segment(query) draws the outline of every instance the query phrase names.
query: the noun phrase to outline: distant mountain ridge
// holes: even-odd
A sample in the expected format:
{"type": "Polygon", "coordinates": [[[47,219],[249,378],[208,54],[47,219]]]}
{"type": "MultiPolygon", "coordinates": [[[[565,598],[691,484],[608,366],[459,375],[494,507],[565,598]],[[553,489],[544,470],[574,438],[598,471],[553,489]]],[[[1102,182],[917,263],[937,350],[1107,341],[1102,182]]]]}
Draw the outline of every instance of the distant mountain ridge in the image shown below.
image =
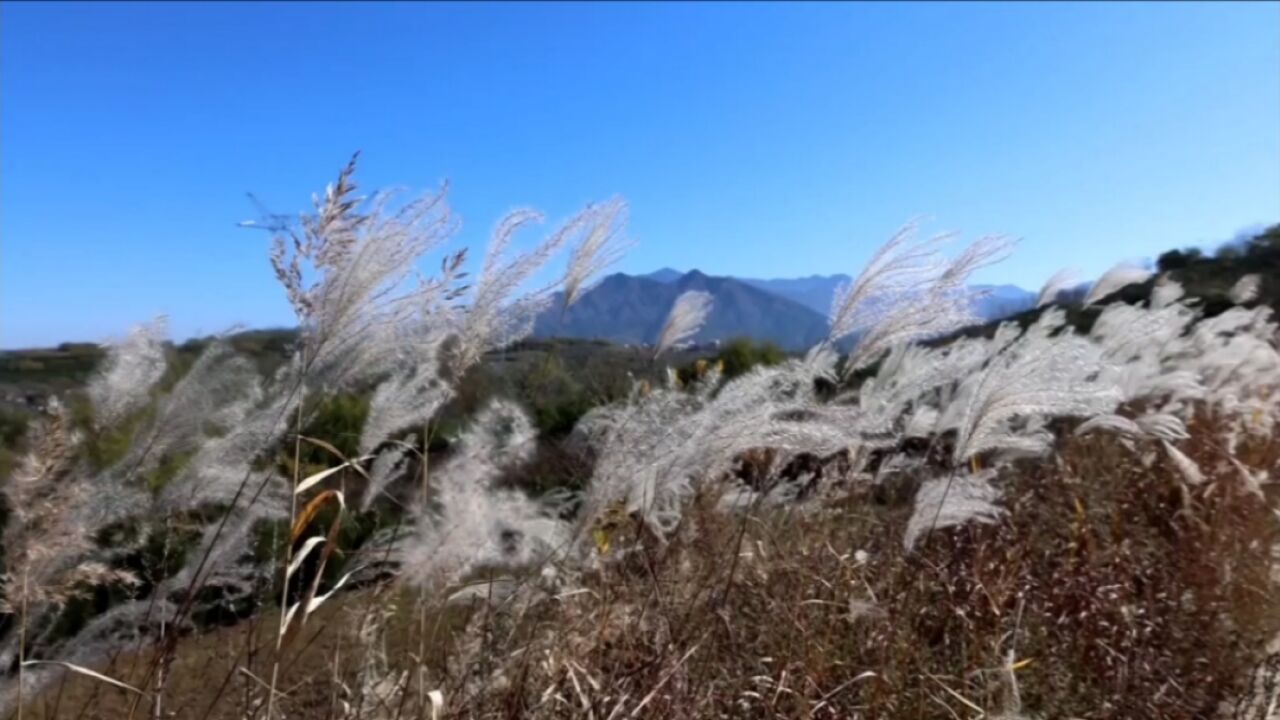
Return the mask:
{"type": "MultiPolygon", "coordinates": [[[[827,314],[837,287],[853,280],[844,274],[788,279],[760,279],[709,276],[697,270],[682,273],[669,267],[643,275],[614,274],[605,278],[562,315],[559,304],[536,320],[534,334],[538,337],[568,337],[601,339],[619,343],[653,344],[676,297],[687,290],[702,290],[711,294],[715,303],[706,324],[693,340],[700,343],[743,336],[775,343],[788,350],[807,349],[827,336],[827,314]]],[[[975,306],[975,313],[984,320],[1013,314],[1034,305],[1035,294],[1011,285],[973,287],[992,292],[975,306]]]]}
{"type": "MultiPolygon", "coordinates": [[[[751,278],[739,278],[741,282],[795,301],[817,312],[825,317],[829,312],[836,290],[842,285],[854,281],[851,276],[844,274],[816,275],[799,278],[765,279],[751,278]]],[[[980,301],[974,312],[981,318],[989,320],[1002,315],[1009,315],[1027,309],[1035,303],[1037,294],[1014,285],[979,285],[969,286],[972,290],[989,292],[989,296],[980,301]]],[[[669,283],[682,275],[669,267],[641,276],[669,283]]]]}
{"type": "Polygon", "coordinates": [[[774,342],[787,349],[803,349],[821,341],[827,334],[826,316],[788,298],[756,288],[735,278],[709,276],[695,270],[666,281],[644,276],[633,276],[620,273],[608,276],[588,291],[562,315],[559,302],[536,320],[534,334],[538,337],[572,337],[601,339],[619,343],[648,344],[655,342],[670,309],[679,295],[692,289],[710,293],[714,302],[706,323],[692,340],[699,343],[745,336],[774,342]]]}

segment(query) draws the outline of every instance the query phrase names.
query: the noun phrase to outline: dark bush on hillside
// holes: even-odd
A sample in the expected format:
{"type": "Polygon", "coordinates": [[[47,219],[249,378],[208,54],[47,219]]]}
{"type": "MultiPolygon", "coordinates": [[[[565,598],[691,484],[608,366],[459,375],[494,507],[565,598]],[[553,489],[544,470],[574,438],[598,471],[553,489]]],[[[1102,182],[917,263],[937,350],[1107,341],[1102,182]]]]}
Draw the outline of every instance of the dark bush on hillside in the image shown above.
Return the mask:
{"type": "MultiPolygon", "coordinates": [[[[721,365],[723,376],[727,380],[740,376],[757,366],[773,366],[782,363],[787,357],[785,352],[777,344],[767,341],[760,342],[747,338],[736,338],[727,342],[711,357],[702,359],[713,365],[717,363],[721,365]]],[[[679,367],[677,373],[682,382],[689,382],[700,375],[698,360],[679,367]]]]}

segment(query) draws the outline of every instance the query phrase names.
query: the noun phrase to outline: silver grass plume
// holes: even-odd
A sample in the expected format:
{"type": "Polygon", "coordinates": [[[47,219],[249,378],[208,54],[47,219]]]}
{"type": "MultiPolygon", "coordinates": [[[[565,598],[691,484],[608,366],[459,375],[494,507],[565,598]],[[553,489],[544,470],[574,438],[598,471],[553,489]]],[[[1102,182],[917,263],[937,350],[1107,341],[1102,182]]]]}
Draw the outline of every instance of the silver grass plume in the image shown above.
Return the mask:
{"type": "Polygon", "coordinates": [[[567,543],[566,527],[545,507],[517,491],[493,486],[501,471],[530,458],[537,435],[525,412],[512,402],[497,400],[485,408],[458,440],[458,454],[433,475],[433,507],[419,509],[416,531],[396,550],[403,567],[403,579],[411,584],[439,588],[458,582],[477,569],[488,568],[510,571],[541,562],[567,543]]]}
{"type": "Polygon", "coordinates": [[[90,381],[86,391],[94,409],[94,421],[99,428],[114,425],[148,402],[150,390],[166,371],[167,363],[163,344],[167,335],[167,319],[162,316],[149,323],[136,327],[122,340],[110,344],[102,366],[90,381]]]}
{"type": "Polygon", "coordinates": [[[529,335],[536,316],[550,305],[550,287],[517,296],[517,292],[558,250],[578,236],[564,281],[566,295],[573,298],[593,275],[616,260],[623,249],[621,234],[627,208],[621,198],[590,206],[570,219],[531,251],[510,257],[506,256],[515,234],[523,227],[541,221],[541,215],[531,210],[517,210],[504,217],[494,231],[483,267],[473,287],[459,287],[463,254],[455,254],[442,263],[441,277],[423,285],[413,300],[415,312],[403,322],[393,347],[387,351],[385,364],[391,371],[375,390],[359,446],[368,453],[397,431],[424,424],[454,394],[454,385],[485,352],[506,346],[529,335]]]}
{"type": "Polygon", "coordinates": [[[360,508],[362,512],[367,511],[390,483],[405,472],[410,455],[409,453],[414,437],[410,435],[401,440],[397,445],[379,453],[374,460],[369,471],[369,481],[360,502],[360,508]]]}
{"type": "Polygon", "coordinates": [[[369,411],[361,432],[359,447],[361,454],[371,453],[383,442],[391,438],[394,433],[422,426],[454,395],[454,388],[440,373],[440,347],[444,337],[424,334],[419,338],[407,337],[393,355],[394,363],[390,376],[377,385],[370,398],[369,411]]]}
{"type": "Polygon", "coordinates": [[[638,385],[624,404],[595,410],[580,421],[582,439],[594,447],[596,459],[594,472],[587,487],[582,516],[589,523],[615,504],[638,516],[660,536],[674,528],[682,514],[682,504],[692,491],[689,473],[697,471],[686,466],[690,459],[684,444],[692,427],[700,420],[699,411],[706,401],[703,397],[669,388],[655,388],[645,393],[638,385]]]}
{"type": "Polygon", "coordinates": [[[1249,274],[1241,277],[1232,288],[1228,294],[1232,302],[1238,305],[1243,305],[1253,302],[1258,296],[1261,284],[1261,276],[1257,274],[1249,274]]]}
{"type": "MultiPolygon", "coordinates": [[[[116,464],[93,474],[84,464],[67,469],[65,478],[51,488],[50,504],[30,499],[22,501],[23,508],[57,507],[63,519],[57,523],[57,542],[45,542],[40,572],[26,568],[27,577],[53,591],[47,598],[118,583],[133,584],[133,576],[120,570],[120,561],[148,542],[159,527],[152,520],[201,509],[202,503],[183,488],[209,490],[208,474],[219,462],[231,465],[219,479],[226,499],[243,480],[253,457],[265,447],[261,442],[242,454],[227,452],[227,443],[255,424],[259,385],[256,371],[221,342],[214,341],[168,392],[149,386],[140,389],[152,408],[132,435],[129,449],[116,464]],[[139,530],[137,538],[100,545],[94,540],[102,529],[124,521],[139,530]],[[143,477],[158,469],[161,460],[171,461],[189,456],[159,488],[148,486],[143,477]]],[[[149,599],[122,602],[71,637],[27,636],[44,659],[88,664],[121,647],[122,643],[148,634],[177,607],[166,598],[179,598],[187,590],[181,574],[159,579],[149,599]]],[[[238,583],[244,595],[254,592],[266,578],[261,567],[245,562],[243,550],[225,558],[215,555],[203,576],[249,576],[254,581],[238,583]]],[[[57,602],[32,603],[27,597],[32,629],[47,626],[56,616],[57,602]]],[[[268,492],[252,507],[256,517],[279,517],[282,506],[268,502],[268,492]]],[[[28,680],[48,681],[58,673],[28,674],[28,680]]],[[[16,538],[6,537],[6,548],[22,546],[16,538]]],[[[17,533],[24,524],[13,522],[6,530],[17,533]]],[[[43,521],[25,524],[51,527],[48,514],[43,521]]],[[[12,635],[0,652],[11,653],[12,635]]],[[[223,532],[223,541],[235,539],[223,532]]]]}
{"type": "Polygon", "coordinates": [[[938,250],[952,235],[937,235],[924,240],[917,238],[918,221],[912,221],[901,228],[876,252],[855,280],[836,289],[828,316],[829,324],[828,343],[834,343],[870,324],[867,317],[871,304],[881,296],[893,297],[906,294],[924,288],[936,278],[941,266],[938,250]]]}
{"type": "Polygon", "coordinates": [[[912,550],[921,538],[932,530],[958,526],[970,522],[989,524],[996,522],[1005,511],[996,504],[1000,498],[1000,492],[990,483],[996,474],[994,470],[988,469],[975,474],[964,473],[948,477],[934,478],[923,483],[916,493],[912,513],[903,540],[905,549],[912,550]]]}
{"type": "Polygon", "coordinates": [[[659,334],[654,355],[655,357],[693,336],[701,329],[713,306],[712,296],[708,292],[691,290],[683,293],[676,299],[659,334]]]}
{"type": "Polygon", "coordinates": [[[1161,445],[1172,462],[1187,483],[1191,485],[1198,485],[1205,482],[1205,478],[1198,464],[1175,446],[1166,441],[1162,441],[1161,445]]]}
{"type": "Polygon", "coordinates": [[[1153,286],[1148,305],[1153,309],[1165,308],[1183,299],[1185,293],[1182,285],[1170,278],[1168,274],[1162,274],[1157,279],[1153,286]]]}
{"type": "Polygon", "coordinates": [[[960,339],[944,347],[928,348],[918,345],[900,345],[892,349],[880,364],[876,375],[868,379],[850,396],[864,415],[857,429],[864,435],[883,435],[889,444],[896,443],[900,432],[912,436],[927,436],[933,434],[938,416],[939,395],[943,388],[955,384],[982,366],[988,356],[988,343],[977,339],[960,339]],[[896,424],[905,417],[907,424],[900,428],[896,424]]]}
{"type": "Polygon", "coordinates": [[[1177,359],[1186,343],[1188,329],[1201,313],[1181,299],[1181,286],[1166,280],[1159,283],[1147,308],[1120,303],[1109,304],[1097,318],[1089,336],[1100,344],[1106,365],[1103,371],[1106,378],[1117,385],[1126,401],[1142,398],[1178,403],[1205,397],[1206,391],[1198,374],[1177,359]]]}
{"type": "MultiPolygon", "coordinates": [[[[236,388],[233,395],[225,389],[222,397],[227,406],[219,413],[229,419],[216,433],[200,435],[195,447],[195,453],[174,478],[164,485],[157,498],[160,507],[167,511],[181,511],[228,504],[241,490],[248,476],[262,477],[251,469],[265,451],[285,436],[298,398],[289,392],[286,383],[298,372],[294,366],[285,365],[271,381],[256,380],[236,388]]],[[[190,376],[193,382],[201,376],[190,376]]],[[[192,439],[184,443],[191,446],[192,439]]]]}
{"type": "Polygon", "coordinates": [[[1099,301],[1128,285],[1142,283],[1151,277],[1152,271],[1126,263],[1122,263],[1115,266],[1102,275],[1091,287],[1084,300],[1084,305],[1090,305],[1099,301]]]}
{"type": "Polygon", "coordinates": [[[1129,362],[1144,356],[1154,357],[1180,337],[1197,317],[1198,313],[1183,303],[1177,301],[1181,296],[1181,286],[1175,282],[1157,283],[1158,292],[1153,292],[1152,302],[1149,308],[1120,303],[1114,303],[1105,307],[1096,320],[1089,334],[1103,347],[1105,358],[1118,363],[1129,362]]]}
{"type": "Polygon", "coordinates": [[[1047,451],[1051,437],[1046,432],[1020,433],[1010,422],[1018,418],[1071,416],[1088,417],[1111,411],[1120,401],[1120,393],[1114,386],[1097,378],[1103,366],[1100,349],[1086,338],[1067,332],[1055,337],[1050,335],[1062,327],[1066,319],[1060,308],[1046,311],[1007,351],[992,358],[985,369],[968,379],[962,388],[961,412],[956,423],[958,434],[952,460],[957,465],[984,451],[1007,448],[1023,451],[1030,449],[1029,442],[1047,451]]]}
{"type": "Polygon", "coordinates": [[[758,367],[720,387],[716,376],[704,378],[688,389],[660,388],[635,393],[624,406],[590,418],[598,448],[595,470],[584,503],[583,516],[589,523],[614,506],[639,519],[660,540],[669,535],[681,520],[685,500],[703,483],[717,478],[729,470],[735,457],[752,448],[771,447],[784,455],[801,452],[828,454],[846,447],[851,438],[849,431],[859,413],[855,407],[819,404],[814,389],[814,377],[831,377],[833,353],[825,352],[771,367],[758,367]]]}
{"type": "Polygon", "coordinates": [[[1054,303],[1063,292],[1078,282],[1079,272],[1072,268],[1064,268],[1053,274],[1043,285],[1037,298],[1036,307],[1038,308],[1054,303]]]}
{"type": "Polygon", "coordinates": [[[624,235],[627,213],[626,203],[621,198],[614,198],[598,205],[589,206],[583,213],[587,231],[585,236],[571,251],[568,265],[563,282],[563,309],[572,306],[581,296],[590,281],[619,260],[625,252],[629,244],[624,235]]]}
{"type": "Polygon", "coordinates": [[[1149,413],[1134,420],[1116,414],[1104,414],[1093,417],[1079,425],[1074,431],[1074,435],[1084,435],[1098,431],[1109,431],[1122,436],[1137,439],[1153,439],[1165,441],[1185,440],[1190,437],[1186,430],[1185,425],[1180,418],[1166,413],[1149,413]]]}
{"type": "MultiPolygon", "coordinates": [[[[419,278],[419,291],[413,296],[411,312],[392,332],[396,340],[386,353],[382,365],[387,372],[373,392],[359,443],[360,452],[367,455],[395,432],[423,425],[453,396],[454,390],[443,372],[443,347],[457,329],[458,315],[466,311],[452,304],[464,295],[468,288],[462,283],[467,274],[462,268],[466,255],[465,250],[447,256],[442,262],[439,276],[428,280],[419,278]]],[[[456,380],[466,367],[455,367],[452,379],[456,380]]]]}
{"type": "Polygon", "coordinates": [[[525,337],[531,332],[537,315],[550,306],[554,286],[538,289],[517,297],[516,292],[562,248],[571,238],[588,224],[590,212],[581,213],[561,226],[531,250],[508,258],[507,251],[517,233],[528,226],[542,221],[542,214],[530,209],[517,209],[500,220],[493,231],[483,266],[471,291],[468,306],[454,311],[452,332],[455,344],[448,362],[454,377],[458,376],[477,361],[485,351],[506,346],[525,337]]]}
{"type": "MultiPolygon", "coordinates": [[[[28,658],[35,647],[43,656],[46,633],[55,628],[58,611],[66,602],[99,586],[111,584],[133,585],[138,581],[133,574],[107,565],[95,551],[94,528],[84,521],[86,510],[92,507],[99,490],[76,465],[79,439],[61,405],[53,401],[47,415],[33,426],[29,450],[23,455],[2,491],[11,514],[4,527],[5,568],[0,583],[3,593],[0,614],[14,615],[9,632],[0,643],[0,663],[12,668],[24,650],[28,658]]],[[[25,689],[36,689],[41,675],[19,673],[25,689]]],[[[0,706],[12,701],[13,680],[0,687],[0,706]]]]}
{"type": "Polygon", "coordinates": [[[16,614],[21,604],[29,615],[39,615],[47,605],[59,606],[87,587],[116,578],[132,577],[111,570],[89,558],[94,547],[93,534],[98,528],[88,526],[82,521],[85,508],[94,502],[94,487],[76,467],[76,454],[80,438],[60,404],[54,401],[47,415],[34,425],[29,449],[19,460],[3,491],[10,514],[4,529],[5,571],[1,579],[4,592],[2,611],[16,614]]]}
{"type": "Polygon", "coordinates": [[[313,385],[339,388],[361,374],[375,372],[394,339],[390,330],[411,309],[413,295],[401,289],[423,254],[452,234],[455,225],[445,200],[445,189],[415,198],[393,211],[391,192],[368,198],[357,197],[354,179],[356,160],[354,156],[322,198],[315,198],[315,213],[303,216],[298,227],[277,227],[270,260],[299,320],[301,332],[299,372],[313,385]]]}
{"type": "Polygon", "coordinates": [[[900,293],[882,299],[890,304],[887,311],[872,319],[865,327],[865,332],[846,362],[846,372],[851,372],[867,366],[894,346],[944,334],[978,321],[971,310],[983,294],[969,290],[965,284],[975,270],[1000,262],[1007,257],[1015,243],[1011,238],[1000,236],[981,237],[965,248],[955,259],[940,262],[936,276],[931,277],[923,290],[900,293]]]}
{"type": "Polygon", "coordinates": [[[1228,459],[1240,474],[1242,482],[1246,490],[1260,499],[1266,502],[1266,496],[1261,486],[1268,482],[1268,472],[1265,470],[1252,470],[1246,466],[1233,456],[1228,456],[1228,459]]]}
{"type": "Polygon", "coordinates": [[[239,355],[223,340],[215,340],[199,355],[192,366],[168,392],[159,393],[155,400],[153,417],[134,437],[129,453],[108,473],[116,476],[123,482],[132,482],[141,474],[153,470],[163,461],[180,454],[197,452],[210,436],[221,436],[231,433],[243,423],[257,398],[259,380],[257,370],[249,360],[239,355]]]}

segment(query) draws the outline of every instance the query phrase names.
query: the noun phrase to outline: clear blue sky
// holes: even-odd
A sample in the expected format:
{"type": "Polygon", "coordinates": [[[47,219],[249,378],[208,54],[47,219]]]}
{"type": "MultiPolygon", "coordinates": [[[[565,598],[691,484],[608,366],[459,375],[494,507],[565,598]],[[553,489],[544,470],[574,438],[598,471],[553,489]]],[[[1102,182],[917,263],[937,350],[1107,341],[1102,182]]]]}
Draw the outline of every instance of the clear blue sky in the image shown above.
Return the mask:
{"type": "Polygon", "coordinates": [[[856,271],[884,237],[909,217],[928,213],[936,228],[1024,237],[1016,257],[978,280],[1035,286],[1063,265],[1095,276],[1120,259],[1152,256],[1172,246],[1218,243],[1247,226],[1280,220],[1280,4],[704,4],[291,4],[3,4],[0,16],[0,347],[106,338],[158,313],[169,313],[176,337],[230,327],[286,324],[292,318],[266,264],[266,235],[233,226],[254,214],[243,193],[252,190],[278,211],[301,211],[355,149],[363,149],[362,184],[426,188],[447,177],[464,224],[459,244],[481,244],[500,212],[530,204],[559,219],[587,201],[621,193],[632,203],[632,233],[640,243],[617,269],[640,273],[663,266],[766,278],[856,271]]]}

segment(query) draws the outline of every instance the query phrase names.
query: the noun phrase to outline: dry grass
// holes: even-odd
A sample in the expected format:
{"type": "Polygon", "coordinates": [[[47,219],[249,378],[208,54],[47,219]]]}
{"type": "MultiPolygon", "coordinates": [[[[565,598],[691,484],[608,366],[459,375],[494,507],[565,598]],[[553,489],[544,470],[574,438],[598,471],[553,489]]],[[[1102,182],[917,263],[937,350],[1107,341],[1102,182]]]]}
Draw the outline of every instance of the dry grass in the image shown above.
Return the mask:
{"type": "Polygon", "coordinates": [[[657,687],[640,714],[652,717],[970,717],[965,701],[991,712],[1010,707],[1000,669],[1014,664],[1023,708],[1052,717],[1208,717],[1238,693],[1264,642],[1280,628],[1280,613],[1267,591],[1271,543],[1276,540],[1269,509],[1228,480],[1187,499],[1170,476],[1134,466],[1105,441],[1085,441],[1072,446],[1063,467],[1025,473],[1012,480],[1015,502],[1008,521],[996,528],[970,528],[938,534],[921,553],[905,557],[895,541],[906,518],[894,507],[870,511],[859,501],[814,518],[780,515],[749,520],[745,532],[703,512],[700,536],[648,571],[609,579],[593,589],[604,597],[581,596],[549,620],[542,647],[526,654],[540,659],[510,674],[523,681],[486,697],[485,715],[514,707],[547,715],[577,715],[583,697],[594,714],[608,718],[620,704],[628,715],[657,687]],[[589,678],[576,681],[602,690],[578,694],[572,668],[589,678]],[[725,548],[740,548],[737,564],[725,548]],[[541,700],[549,686],[554,703],[541,700]]]}
{"type": "MultiPolygon", "coordinates": [[[[939,532],[909,555],[900,542],[911,507],[868,487],[818,511],[770,510],[735,517],[717,513],[712,497],[699,498],[669,546],[645,545],[551,601],[482,603],[476,610],[434,610],[423,625],[407,595],[393,603],[401,611],[386,621],[386,677],[410,686],[380,710],[368,704],[360,718],[431,717],[421,690],[441,689],[447,717],[705,717],[966,718],[1003,712],[1055,718],[1229,718],[1269,640],[1280,632],[1280,605],[1272,594],[1273,547],[1280,539],[1271,509],[1224,466],[1204,485],[1188,491],[1162,455],[1149,465],[1110,435],[1068,439],[1055,461],[1014,466],[1001,475],[1009,512],[1001,523],[939,532]],[[418,658],[419,626],[429,628],[429,658],[418,658]],[[426,667],[421,680],[403,671],[426,667]]],[[[342,700],[352,701],[368,659],[358,636],[364,614],[386,607],[394,591],[354,593],[316,617],[288,643],[282,664],[280,708],[291,718],[341,717],[342,700]]],[[[251,674],[270,667],[263,653],[246,653],[245,647],[270,647],[275,620],[263,616],[243,626],[188,640],[178,651],[167,692],[176,717],[243,718],[257,697],[251,674]]],[[[30,713],[30,717],[122,718],[132,698],[74,676],[66,681],[59,712],[30,713]]],[[[1240,450],[1254,467],[1276,467],[1280,444],[1272,440],[1240,450]]],[[[1213,447],[1191,444],[1193,456],[1213,472],[1213,447]]]]}
{"type": "Polygon", "coordinates": [[[698,537],[671,549],[662,560],[626,576],[605,578],[550,617],[541,645],[524,654],[538,659],[510,672],[513,686],[485,697],[484,715],[515,707],[541,715],[573,715],[584,709],[606,718],[620,705],[629,716],[646,696],[645,716],[971,717],[965,701],[990,712],[1008,708],[1010,683],[1000,681],[1002,668],[1014,664],[1023,708],[1052,717],[1208,717],[1236,695],[1266,640],[1280,629],[1280,610],[1268,590],[1271,545],[1278,539],[1267,506],[1228,477],[1188,497],[1170,473],[1143,469],[1110,439],[1072,442],[1058,467],[1026,468],[1010,479],[1011,513],[1002,525],[939,533],[919,554],[904,555],[897,541],[905,518],[901,508],[869,506],[865,496],[816,516],[777,514],[749,519],[744,529],[704,511],[698,537]]]}

